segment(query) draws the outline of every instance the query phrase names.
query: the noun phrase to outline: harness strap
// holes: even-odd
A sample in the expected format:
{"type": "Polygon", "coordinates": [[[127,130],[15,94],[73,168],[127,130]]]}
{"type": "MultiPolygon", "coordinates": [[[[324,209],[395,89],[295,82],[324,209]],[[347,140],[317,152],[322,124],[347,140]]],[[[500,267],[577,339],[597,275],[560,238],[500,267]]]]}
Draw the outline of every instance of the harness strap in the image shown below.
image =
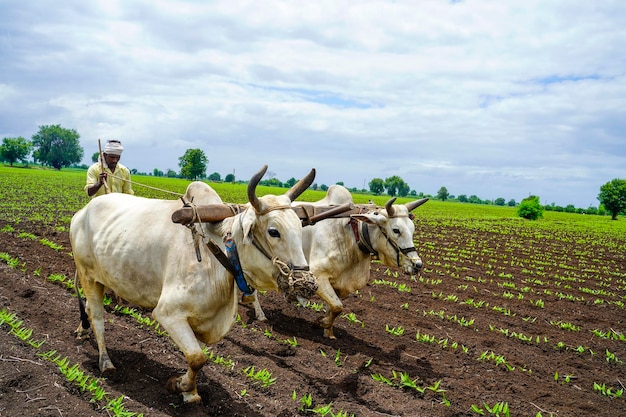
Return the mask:
{"type": "Polygon", "coordinates": [[[361,238],[358,243],[361,251],[372,255],[378,257],[378,253],[373,247],[369,234],[369,229],[367,223],[362,222],[359,232],[361,238]]]}
{"type": "Polygon", "coordinates": [[[223,253],[220,247],[212,239],[205,243],[224,268],[234,276],[238,287],[245,296],[253,295],[254,289],[249,286],[243,275],[235,245],[231,238],[226,244],[226,246],[229,256],[223,253]]]}
{"type": "Polygon", "coordinates": [[[250,287],[244,277],[238,254],[237,250],[236,245],[229,233],[224,240],[225,244],[226,250],[230,264],[233,268],[235,272],[233,274],[235,278],[237,285],[245,297],[254,294],[254,289],[250,287]]]}
{"type": "MultiPolygon", "coordinates": [[[[360,229],[358,226],[358,221],[353,218],[351,218],[349,222],[359,249],[365,254],[369,254],[374,256],[378,256],[378,252],[373,247],[369,234],[369,229],[367,223],[362,222],[360,229]]],[[[395,241],[394,241],[388,237],[383,228],[379,227],[381,232],[388,242],[394,249],[396,251],[397,257],[396,261],[398,266],[400,266],[400,260],[401,254],[406,256],[411,252],[416,251],[415,247],[400,248],[395,241]]]]}
{"type": "Polygon", "coordinates": [[[211,239],[205,243],[215,257],[220,263],[226,269],[233,275],[236,275],[236,270],[227,257],[216,242],[211,239]]]}

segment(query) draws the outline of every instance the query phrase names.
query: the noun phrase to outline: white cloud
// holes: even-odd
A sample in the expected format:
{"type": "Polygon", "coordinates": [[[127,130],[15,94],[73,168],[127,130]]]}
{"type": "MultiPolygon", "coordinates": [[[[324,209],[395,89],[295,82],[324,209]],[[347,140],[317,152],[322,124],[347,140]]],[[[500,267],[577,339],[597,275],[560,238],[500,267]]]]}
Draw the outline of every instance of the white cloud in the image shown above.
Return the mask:
{"type": "Polygon", "coordinates": [[[626,57],[622,52],[626,37],[626,4],[607,0],[588,3],[565,1],[427,1],[416,3],[378,0],[302,2],[267,1],[82,1],[24,3],[11,0],[0,3],[0,45],[0,135],[31,137],[41,124],[59,124],[80,132],[87,163],[100,138],[119,137],[127,148],[122,162],[141,171],[178,169],[178,158],[189,148],[202,148],[210,160],[208,171],[247,178],[266,162],[281,180],[303,175],[313,166],[318,169],[318,184],[342,181],[348,186],[362,188],[373,178],[400,175],[414,189],[432,194],[445,185],[451,193],[520,200],[531,193],[558,204],[597,205],[598,187],[615,177],[625,177],[626,156],[624,111],[626,107],[626,57]]]}

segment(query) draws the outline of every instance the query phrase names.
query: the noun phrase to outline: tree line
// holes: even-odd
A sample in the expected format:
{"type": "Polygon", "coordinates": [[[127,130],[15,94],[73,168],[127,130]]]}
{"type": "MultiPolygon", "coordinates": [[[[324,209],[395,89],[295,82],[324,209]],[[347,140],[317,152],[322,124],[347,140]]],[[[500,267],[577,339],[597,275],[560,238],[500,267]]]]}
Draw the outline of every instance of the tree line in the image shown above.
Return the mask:
{"type": "MultiPolygon", "coordinates": [[[[59,170],[65,167],[78,166],[84,155],[84,150],[79,141],[80,136],[75,129],[67,129],[57,125],[42,125],[29,141],[23,137],[4,137],[0,146],[0,161],[7,162],[12,166],[19,161],[26,164],[32,152],[33,162],[59,170]]],[[[168,170],[168,176],[180,177],[193,180],[205,178],[206,168],[209,160],[201,149],[189,149],[179,159],[180,172],[176,174],[173,170],[168,170]]],[[[95,152],[91,158],[94,163],[99,160],[99,152],[95,152]]],[[[155,169],[152,175],[163,176],[162,172],[155,169]]],[[[132,174],[138,174],[137,169],[131,169],[132,174]]]]}
{"type": "MultiPolygon", "coordinates": [[[[7,162],[12,166],[19,161],[27,164],[31,151],[34,162],[53,167],[58,170],[64,167],[75,166],[83,159],[84,151],[79,142],[80,136],[76,130],[63,128],[59,125],[42,125],[29,141],[22,137],[4,137],[0,146],[0,161],[7,162]]],[[[589,214],[601,214],[610,213],[614,220],[620,214],[626,214],[626,179],[614,179],[601,186],[598,198],[601,207],[576,208],[572,205],[561,207],[553,204],[541,206],[538,196],[531,196],[521,201],[518,210],[519,216],[531,219],[541,217],[542,211],[560,211],[589,214]]],[[[451,200],[467,203],[518,206],[514,198],[507,202],[503,197],[492,200],[482,200],[474,195],[469,196],[462,194],[456,197],[450,194],[446,187],[441,187],[435,196],[413,190],[401,177],[395,175],[385,179],[373,178],[368,184],[369,190],[348,189],[352,192],[370,193],[377,196],[385,193],[392,197],[424,197],[435,198],[442,201],[451,200]]],[[[204,179],[211,181],[222,181],[221,175],[215,172],[206,177],[206,171],[209,160],[201,149],[188,149],[179,159],[180,173],[170,170],[165,173],[155,168],[151,174],[140,173],[135,169],[131,169],[131,174],[139,174],[186,178],[191,180],[204,179]]],[[[277,179],[272,171],[268,171],[265,179],[259,183],[263,185],[281,187],[290,187],[297,182],[295,178],[291,178],[284,183],[277,179]]],[[[326,191],[329,187],[323,183],[320,187],[315,183],[310,188],[326,191]]],[[[235,182],[235,174],[227,174],[223,182],[235,182]]],[[[92,154],[92,162],[98,162],[99,152],[92,154]]],[[[345,185],[341,182],[336,183],[340,185],[345,185]]]]}

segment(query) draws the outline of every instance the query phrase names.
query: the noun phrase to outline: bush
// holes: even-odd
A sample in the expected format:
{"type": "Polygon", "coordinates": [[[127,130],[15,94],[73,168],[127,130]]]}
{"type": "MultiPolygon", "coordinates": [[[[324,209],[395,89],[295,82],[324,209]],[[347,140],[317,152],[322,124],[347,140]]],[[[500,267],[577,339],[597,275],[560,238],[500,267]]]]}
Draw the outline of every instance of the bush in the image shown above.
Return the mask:
{"type": "Polygon", "coordinates": [[[530,196],[522,200],[517,210],[517,215],[520,217],[531,220],[536,220],[542,217],[544,208],[541,205],[538,196],[530,196]]]}

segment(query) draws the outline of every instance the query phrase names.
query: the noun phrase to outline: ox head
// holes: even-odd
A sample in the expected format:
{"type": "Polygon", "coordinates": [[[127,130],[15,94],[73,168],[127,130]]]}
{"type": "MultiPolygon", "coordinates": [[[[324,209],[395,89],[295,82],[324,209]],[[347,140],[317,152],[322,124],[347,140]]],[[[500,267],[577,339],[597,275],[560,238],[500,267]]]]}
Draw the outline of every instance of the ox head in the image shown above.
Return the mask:
{"type": "Polygon", "coordinates": [[[387,202],[384,210],[350,216],[367,224],[376,226],[369,235],[364,237],[369,240],[368,244],[384,264],[400,266],[406,274],[413,274],[419,272],[423,265],[413,242],[413,237],[415,230],[414,217],[411,211],[428,201],[428,197],[401,205],[394,205],[395,197],[387,202]]]}
{"type": "MultiPolygon", "coordinates": [[[[309,187],[315,177],[315,168],[297,183],[283,195],[266,195],[259,198],[256,194],[256,187],[267,170],[267,164],[258,173],[253,176],[248,185],[248,191],[249,207],[244,211],[241,222],[244,246],[262,253],[266,259],[272,262],[276,270],[275,278],[277,286],[289,299],[302,298],[309,299],[317,290],[317,283],[313,275],[310,271],[302,247],[302,226],[301,221],[291,207],[291,202],[309,187]]],[[[246,274],[250,279],[255,287],[262,289],[268,286],[253,282],[257,278],[251,274],[246,274]]]]}

